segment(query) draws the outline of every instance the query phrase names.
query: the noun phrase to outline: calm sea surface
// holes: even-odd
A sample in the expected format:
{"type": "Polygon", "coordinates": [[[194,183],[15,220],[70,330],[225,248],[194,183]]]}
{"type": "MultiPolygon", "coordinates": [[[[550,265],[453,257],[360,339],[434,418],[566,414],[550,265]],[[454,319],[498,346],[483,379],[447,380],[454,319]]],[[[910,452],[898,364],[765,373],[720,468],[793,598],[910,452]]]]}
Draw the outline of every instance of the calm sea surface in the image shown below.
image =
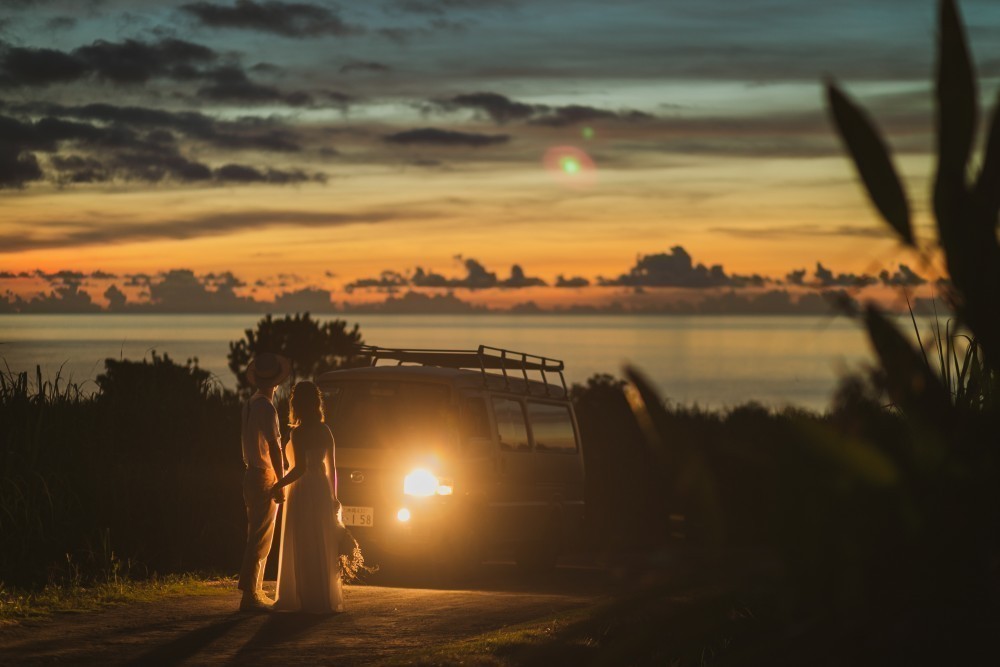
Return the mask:
{"type": "MultiPolygon", "coordinates": [[[[566,382],[582,382],[595,373],[621,374],[623,364],[630,363],[642,369],[672,401],[714,408],[731,406],[753,399],[775,407],[789,404],[818,409],[826,408],[839,376],[871,360],[871,352],[858,324],[845,318],[805,317],[478,315],[401,315],[340,315],[351,323],[358,322],[366,342],[383,346],[472,349],[481,343],[566,360],[566,382]]],[[[181,361],[197,356],[200,366],[213,372],[224,386],[234,386],[235,379],[227,367],[228,342],[242,337],[244,329],[255,326],[259,315],[16,315],[0,315],[0,355],[12,371],[31,370],[39,363],[45,376],[52,379],[61,368],[62,377],[83,383],[102,371],[104,358],[141,359],[154,350],[181,361]]]]}

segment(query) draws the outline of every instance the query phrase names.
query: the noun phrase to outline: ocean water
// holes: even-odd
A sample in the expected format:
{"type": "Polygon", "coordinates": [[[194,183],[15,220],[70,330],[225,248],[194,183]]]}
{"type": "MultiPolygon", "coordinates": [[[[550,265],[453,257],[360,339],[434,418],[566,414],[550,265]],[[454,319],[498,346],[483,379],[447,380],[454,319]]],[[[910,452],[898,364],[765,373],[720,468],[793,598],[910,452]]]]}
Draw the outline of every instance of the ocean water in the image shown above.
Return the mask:
{"type": "MultiPolygon", "coordinates": [[[[723,408],[754,400],[772,406],[792,405],[821,410],[827,406],[840,376],[871,362],[872,354],[860,324],[842,317],[710,316],[400,315],[345,314],[338,317],[359,325],[366,343],[392,347],[471,349],[484,344],[565,360],[567,383],[580,382],[597,373],[621,374],[625,363],[641,369],[671,401],[710,408],[723,408]]],[[[102,371],[105,358],[141,359],[155,350],[179,361],[195,358],[225,386],[235,386],[235,378],[227,367],[228,342],[240,339],[261,317],[257,315],[35,315],[0,315],[0,362],[13,371],[32,371],[40,364],[44,376],[89,383],[102,371]]],[[[907,318],[901,325],[912,328],[907,318]]]]}

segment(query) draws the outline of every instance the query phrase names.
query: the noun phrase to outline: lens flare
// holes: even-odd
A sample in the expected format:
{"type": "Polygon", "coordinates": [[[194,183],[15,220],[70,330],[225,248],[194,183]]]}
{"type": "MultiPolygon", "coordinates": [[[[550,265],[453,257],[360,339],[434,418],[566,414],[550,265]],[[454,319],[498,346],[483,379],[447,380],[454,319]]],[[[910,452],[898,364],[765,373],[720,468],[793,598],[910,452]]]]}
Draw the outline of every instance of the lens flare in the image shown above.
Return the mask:
{"type": "Polygon", "coordinates": [[[596,133],[592,127],[587,126],[581,129],[581,135],[583,139],[588,141],[594,138],[596,133]]]}
{"type": "Polygon", "coordinates": [[[596,166],[593,160],[583,151],[573,146],[555,146],[546,150],[543,161],[546,170],[559,182],[569,187],[580,188],[591,186],[596,182],[596,166]]]}

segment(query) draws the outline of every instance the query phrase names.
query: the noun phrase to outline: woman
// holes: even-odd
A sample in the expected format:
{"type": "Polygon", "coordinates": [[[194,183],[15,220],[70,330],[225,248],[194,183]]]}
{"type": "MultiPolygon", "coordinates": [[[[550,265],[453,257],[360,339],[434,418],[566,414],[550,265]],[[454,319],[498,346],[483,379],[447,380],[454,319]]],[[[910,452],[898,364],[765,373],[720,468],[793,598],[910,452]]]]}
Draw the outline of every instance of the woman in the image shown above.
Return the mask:
{"type": "Polygon", "coordinates": [[[273,609],[314,613],[343,612],[343,598],[338,543],[345,529],[340,519],[340,504],[337,498],[334,441],[331,431],[324,421],[322,398],[318,387],[311,382],[301,382],[294,385],[290,402],[292,431],[287,451],[292,468],[272,489],[275,499],[279,498],[285,486],[289,486],[282,523],[276,599],[273,609]]]}

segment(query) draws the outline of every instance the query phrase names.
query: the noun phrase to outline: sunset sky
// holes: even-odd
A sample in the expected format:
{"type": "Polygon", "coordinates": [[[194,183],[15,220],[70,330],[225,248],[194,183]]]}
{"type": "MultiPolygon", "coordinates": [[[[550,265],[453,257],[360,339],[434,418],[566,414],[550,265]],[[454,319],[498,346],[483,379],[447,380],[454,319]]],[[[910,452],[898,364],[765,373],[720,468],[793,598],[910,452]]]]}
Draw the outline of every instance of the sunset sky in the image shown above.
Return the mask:
{"type": "MultiPolygon", "coordinates": [[[[364,3],[237,1],[5,0],[0,15],[0,294],[78,298],[80,290],[102,306],[112,285],[131,302],[162,298],[169,289],[199,289],[267,300],[284,292],[363,302],[412,288],[452,290],[460,299],[495,305],[603,302],[659,286],[672,298],[690,289],[787,289],[789,272],[806,268],[803,286],[837,286],[839,275],[906,280],[899,263],[930,279],[937,275],[883,232],[834,136],[823,106],[822,80],[830,74],[868,108],[886,133],[910,192],[922,240],[932,240],[926,193],[932,166],[932,82],[935,2],[910,0],[669,0],[647,1],[390,0],[364,3]]],[[[993,105],[1000,77],[1000,2],[966,0],[961,3],[985,104],[993,105]]]]}

